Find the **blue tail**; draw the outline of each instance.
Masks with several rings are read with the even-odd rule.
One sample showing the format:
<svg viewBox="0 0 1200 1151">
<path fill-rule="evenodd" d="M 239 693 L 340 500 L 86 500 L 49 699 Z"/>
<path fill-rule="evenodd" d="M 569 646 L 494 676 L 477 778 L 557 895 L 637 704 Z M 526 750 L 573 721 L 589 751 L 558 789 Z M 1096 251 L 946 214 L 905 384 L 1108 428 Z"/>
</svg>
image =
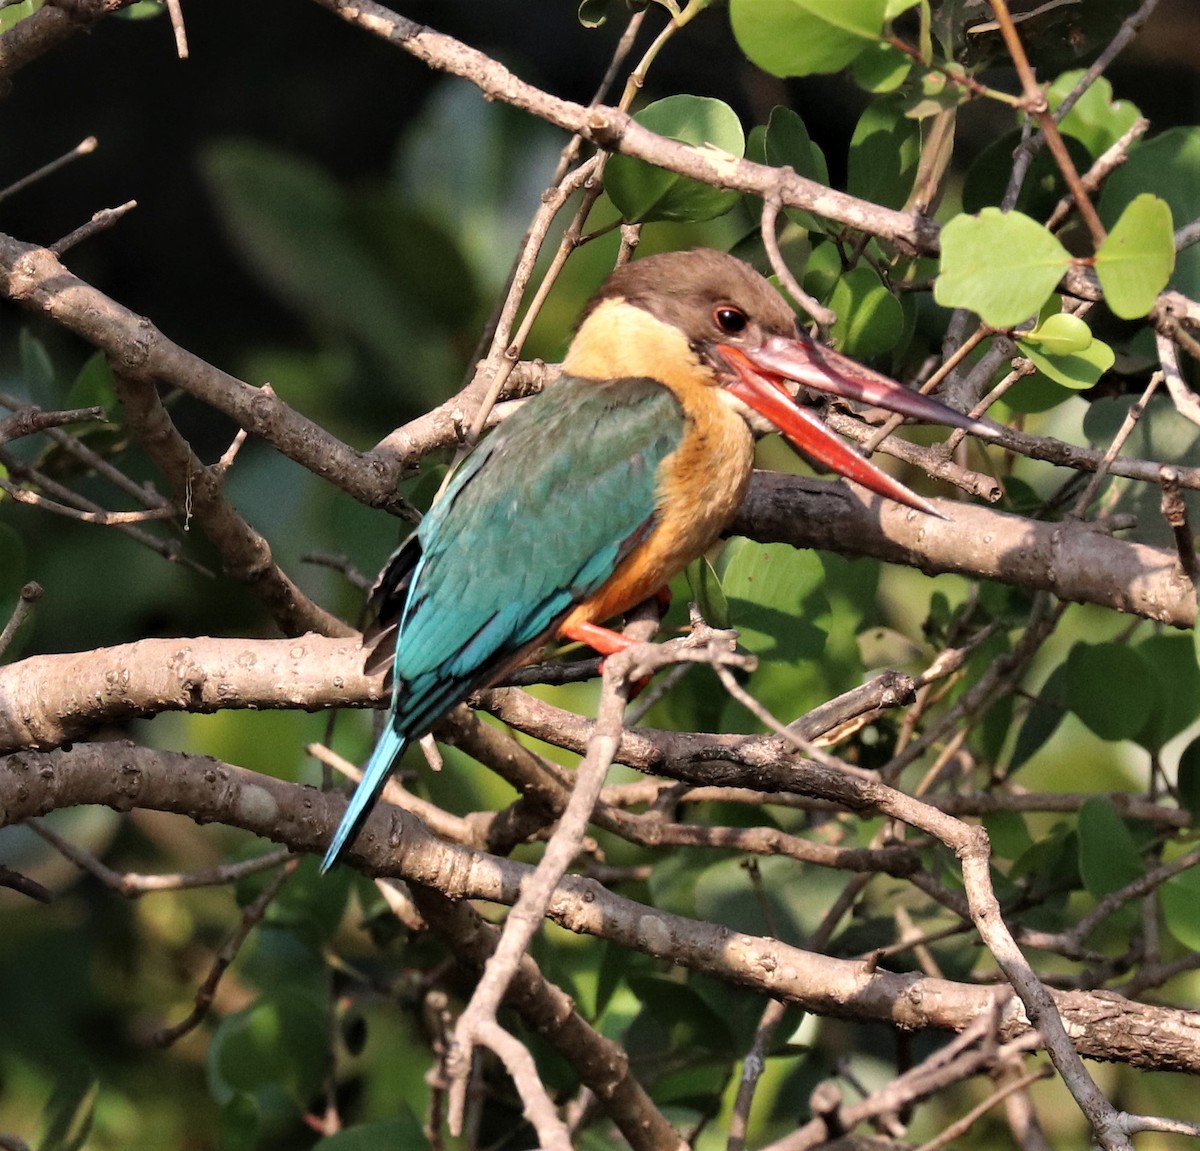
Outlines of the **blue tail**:
<svg viewBox="0 0 1200 1151">
<path fill-rule="evenodd" d="M 362 779 L 353 794 L 323 859 L 320 871 L 324 873 L 334 866 L 345 849 L 355 838 L 388 777 L 395 762 L 407 745 L 407 740 L 389 721 L 364 770 Z"/>
</svg>

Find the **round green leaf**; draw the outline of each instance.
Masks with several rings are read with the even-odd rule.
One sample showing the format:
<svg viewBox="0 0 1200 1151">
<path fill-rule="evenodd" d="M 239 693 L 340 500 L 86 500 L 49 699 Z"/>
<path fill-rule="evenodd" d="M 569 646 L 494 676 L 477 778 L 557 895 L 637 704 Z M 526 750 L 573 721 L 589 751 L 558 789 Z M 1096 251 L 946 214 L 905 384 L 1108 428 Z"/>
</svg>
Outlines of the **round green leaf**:
<svg viewBox="0 0 1200 1151">
<path fill-rule="evenodd" d="M 778 76 L 798 76 L 839 71 L 882 36 L 888 4 L 886 0 L 730 0 L 730 19 L 738 44 L 749 59 L 764 70 Z"/>
<path fill-rule="evenodd" d="M 209 1049 L 208 1068 L 210 1088 L 218 1103 L 224 1106 L 240 1094 L 250 1095 L 262 1117 L 280 1118 L 301 1113 L 324 1077 L 327 1055 L 327 1018 L 322 1004 L 314 998 L 297 993 L 293 989 L 285 1001 L 260 1000 L 251 1007 L 225 1017 L 216 1029 Z"/>
<path fill-rule="evenodd" d="M 1198 666 L 1191 636 L 1186 633 L 1174 632 L 1148 636 L 1134 647 L 1156 679 L 1157 688 L 1153 693 L 1154 706 L 1147 728 L 1138 734 L 1137 742 L 1148 749 L 1160 748 L 1169 740 L 1187 728 L 1200 717 L 1200 666 Z"/>
<path fill-rule="evenodd" d="M 822 151 L 811 139 L 801 117 L 790 109 L 778 106 L 772 110 L 764 139 L 766 163 L 778 167 L 789 167 L 798 174 L 827 186 L 829 182 L 828 168 Z M 818 218 L 794 208 L 784 209 L 789 218 L 811 231 L 824 231 L 823 226 Z"/>
<path fill-rule="evenodd" d="M 1098 899 L 1133 882 L 1144 873 L 1144 866 L 1130 831 L 1109 800 L 1101 796 L 1086 801 L 1080 809 L 1078 826 L 1080 871 L 1085 887 L 1092 896 Z"/>
<path fill-rule="evenodd" d="M 629 222 L 672 221 L 696 222 L 715 218 L 730 210 L 738 200 L 738 193 L 715 188 L 623 155 L 613 155 L 605 169 L 605 189 L 623 218 Z M 738 157 L 743 155 L 745 140 L 740 121 L 731 108 L 719 100 L 680 93 L 648 105 L 634 118 L 644 127 L 660 135 L 689 144 L 714 148 Z"/>
<path fill-rule="evenodd" d="M 900 100 L 874 100 L 863 113 L 855 127 L 848 153 L 847 188 L 850 194 L 877 204 L 898 209 L 904 205 L 912 189 L 920 154 L 920 126 L 917 121 L 906 116 Z"/>
<path fill-rule="evenodd" d="M 1136 650 L 1121 644 L 1078 644 L 1072 648 L 1067 660 L 1066 697 L 1068 706 L 1090 730 L 1103 739 L 1112 740 L 1133 739 L 1142 731 L 1151 713 L 1157 682 L 1143 659 Z"/>
<path fill-rule="evenodd" d="M 1194 823 L 1200 823 L 1200 738 L 1196 738 L 1185 748 L 1180 757 L 1177 774 L 1177 787 L 1180 800 L 1191 814 Z"/>
<path fill-rule="evenodd" d="M 1110 346 L 1093 338 L 1087 324 L 1077 317 L 1064 313 L 1054 313 L 1041 322 L 1034 330 L 1020 337 L 1017 342 L 1022 354 L 1028 357 L 1040 371 L 1056 383 L 1070 389 L 1081 390 L 1094 386 L 1102 375 L 1112 367 L 1115 361 L 1115 354 Z"/>
<path fill-rule="evenodd" d="M 1200 950 L 1200 870 L 1194 867 L 1167 880 L 1158 890 L 1165 924 L 1172 935 L 1186 947 L 1194 951 Z"/>
<path fill-rule="evenodd" d="M 313 1151 L 379 1151 L 386 1148 L 404 1149 L 404 1151 L 425 1151 L 430 1145 L 419 1120 L 407 1108 L 399 1117 L 350 1127 L 322 1139 L 313 1146 Z"/>
<path fill-rule="evenodd" d="M 880 43 L 870 46 L 856 57 L 852 63 L 851 69 L 855 82 L 866 91 L 876 94 L 883 94 L 895 91 L 907 78 L 912 67 L 912 59 L 889 44 Z"/>
<path fill-rule="evenodd" d="M 1175 265 L 1175 255 L 1171 209 L 1165 201 L 1147 192 L 1134 198 L 1126 207 L 1095 255 L 1095 267 L 1108 306 L 1119 318 L 1132 319 L 1146 315 L 1153 307 L 1158 294 L 1166 287 Z"/>
<path fill-rule="evenodd" d="M 806 262 L 802 282 L 803 289 L 823 302 L 828 299 L 843 271 L 842 257 L 837 247 L 833 242 L 822 242 L 814 246 Z"/>
<path fill-rule="evenodd" d="M 1098 206 L 1101 217 L 1107 227 L 1114 228 L 1125 207 L 1149 189 L 1169 205 L 1173 221 L 1186 222 L 1200 217 L 1200 125 L 1170 129 L 1147 141 L 1139 141 L 1130 148 L 1127 161 L 1108 176 Z M 1200 245 L 1193 245 L 1178 254 L 1170 284 L 1193 299 L 1200 297 Z"/>
<path fill-rule="evenodd" d="M 1092 334 L 1086 322 L 1077 316 L 1059 312 L 1050 315 L 1022 338 L 1022 342 L 1037 346 L 1048 355 L 1065 355 L 1086 349 L 1092 343 Z"/>
<path fill-rule="evenodd" d="M 858 359 L 870 359 L 896 347 L 904 330 L 904 316 L 900 303 L 886 288 L 875 271 L 867 266 L 860 266 L 848 272 L 837 281 L 826 303 L 839 316 L 831 331 L 839 350 Z"/>
<path fill-rule="evenodd" d="M 1112 86 L 1106 77 L 1100 76 L 1092 82 L 1059 125 L 1059 131 L 1084 143 L 1092 158 L 1097 158 L 1120 138 L 1133 124 L 1140 114 L 1136 105 L 1124 100 L 1114 101 Z M 1046 93 L 1051 110 L 1056 110 L 1083 75 L 1082 70 L 1073 70 L 1058 75 Z"/>
<path fill-rule="evenodd" d="M 1071 255 L 1045 227 L 1020 213 L 987 208 L 976 216 L 962 215 L 952 219 L 942 232 L 941 271 L 934 284 L 934 299 L 943 306 L 967 308 L 977 313 L 985 323 L 997 328 L 1009 328 L 1037 313 L 1071 263 Z"/>
</svg>

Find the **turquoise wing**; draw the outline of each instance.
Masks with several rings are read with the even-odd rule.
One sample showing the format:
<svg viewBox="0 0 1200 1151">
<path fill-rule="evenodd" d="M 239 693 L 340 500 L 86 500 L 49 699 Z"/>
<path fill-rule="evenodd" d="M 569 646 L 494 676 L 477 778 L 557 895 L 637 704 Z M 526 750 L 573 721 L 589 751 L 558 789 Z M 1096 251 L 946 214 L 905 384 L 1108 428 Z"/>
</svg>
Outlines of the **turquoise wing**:
<svg viewBox="0 0 1200 1151">
<path fill-rule="evenodd" d="M 550 631 L 571 607 L 596 591 L 655 522 L 659 464 L 677 448 L 685 430 L 683 412 L 667 387 L 649 380 L 587 381 L 564 378 L 519 409 L 469 457 L 417 531 L 422 553 L 411 579 L 401 620 L 394 669 L 397 691 L 397 725 L 418 736 L 450 706 L 518 652 Z"/>
</svg>

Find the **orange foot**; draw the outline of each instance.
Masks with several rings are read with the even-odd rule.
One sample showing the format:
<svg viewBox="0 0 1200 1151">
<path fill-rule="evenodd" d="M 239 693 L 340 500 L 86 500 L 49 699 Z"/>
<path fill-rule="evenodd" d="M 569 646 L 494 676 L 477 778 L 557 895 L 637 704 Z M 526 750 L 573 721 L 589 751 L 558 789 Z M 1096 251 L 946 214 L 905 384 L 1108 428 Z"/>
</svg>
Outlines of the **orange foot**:
<svg viewBox="0 0 1200 1151">
<path fill-rule="evenodd" d="M 562 628 L 562 634 L 572 640 L 586 644 L 605 657 L 627 650 L 638 642 L 608 628 L 589 622 L 579 622 Z M 650 684 L 652 676 L 635 681 L 631 686 L 629 697 L 631 702 Z M 603 657 L 600 664 L 602 671 L 605 663 Z"/>
</svg>

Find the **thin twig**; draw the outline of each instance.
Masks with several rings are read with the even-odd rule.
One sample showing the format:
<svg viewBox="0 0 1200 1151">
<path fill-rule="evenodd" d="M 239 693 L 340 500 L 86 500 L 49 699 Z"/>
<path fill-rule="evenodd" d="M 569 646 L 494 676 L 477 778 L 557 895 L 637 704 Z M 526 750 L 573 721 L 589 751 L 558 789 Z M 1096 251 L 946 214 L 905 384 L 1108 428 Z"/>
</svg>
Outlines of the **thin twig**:
<svg viewBox="0 0 1200 1151">
<path fill-rule="evenodd" d="M 94 151 L 99 143 L 95 136 L 88 136 L 71 150 L 0 190 L 0 202 L 12 196 L 36 182 L 52 174 L 78 158 Z"/>
<path fill-rule="evenodd" d="M 137 200 L 130 200 L 119 206 L 97 211 L 87 223 L 74 230 L 54 243 L 48 246 L 48 250 L 57 256 L 61 256 L 76 245 L 96 234 L 113 226 L 126 214 L 137 206 Z"/>
<path fill-rule="evenodd" d="M 1 659 L 22 624 L 44 593 L 41 585 L 33 580 L 23 585 L 20 591 L 17 602 L 9 619 L 0 633 L 0 657 Z"/>
<path fill-rule="evenodd" d="M 299 858 L 294 858 L 284 863 L 278 875 L 270 881 L 256 899 L 243 908 L 241 920 L 237 928 L 228 937 L 216 954 L 208 974 L 195 993 L 193 1009 L 179 1023 L 157 1030 L 150 1039 L 158 1047 L 168 1047 L 198 1026 L 211 1008 L 221 979 L 232 963 L 252 930 L 260 922 L 286 882 L 303 861 Z"/>
</svg>

